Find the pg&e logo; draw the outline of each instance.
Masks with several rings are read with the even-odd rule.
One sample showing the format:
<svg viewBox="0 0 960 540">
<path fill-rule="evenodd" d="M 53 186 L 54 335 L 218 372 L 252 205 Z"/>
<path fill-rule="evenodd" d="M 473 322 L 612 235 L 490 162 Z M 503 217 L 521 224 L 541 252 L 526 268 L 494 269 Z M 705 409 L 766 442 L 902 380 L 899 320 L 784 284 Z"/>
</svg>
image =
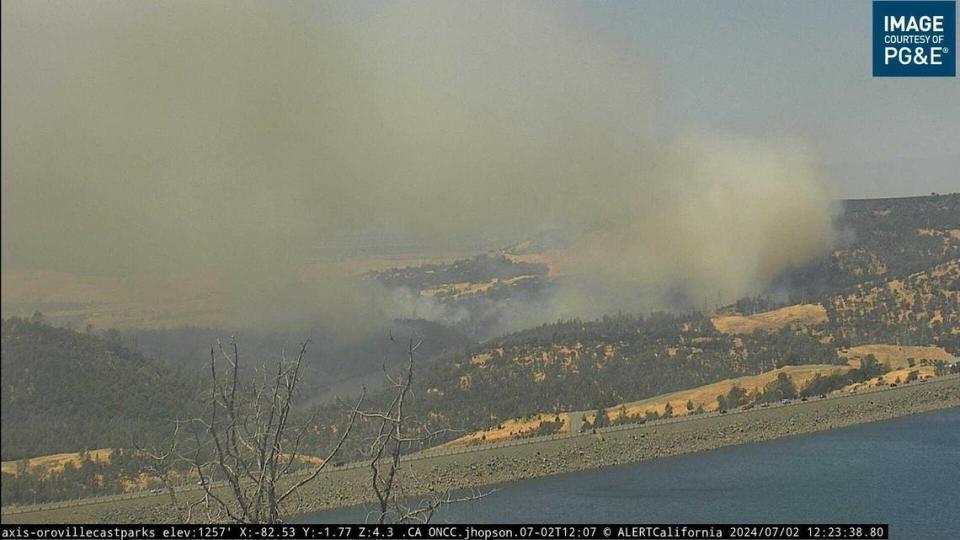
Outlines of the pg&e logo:
<svg viewBox="0 0 960 540">
<path fill-rule="evenodd" d="M 873 1 L 873 77 L 952 77 L 956 75 L 956 1 L 909 1 Z"/>
</svg>

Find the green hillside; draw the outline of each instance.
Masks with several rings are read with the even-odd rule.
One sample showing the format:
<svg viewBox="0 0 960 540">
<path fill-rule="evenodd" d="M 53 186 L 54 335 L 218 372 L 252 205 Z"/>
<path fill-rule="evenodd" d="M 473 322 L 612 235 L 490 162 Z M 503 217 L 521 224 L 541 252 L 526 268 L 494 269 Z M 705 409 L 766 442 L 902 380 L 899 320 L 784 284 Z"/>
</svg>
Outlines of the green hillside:
<svg viewBox="0 0 960 540">
<path fill-rule="evenodd" d="M 179 415 L 186 416 L 195 410 L 195 386 L 162 366 L 107 339 L 50 326 L 37 319 L 10 318 L 2 321 L 2 424 L 2 459 L 6 461 L 37 455 L 97 448 L 131 446 L 134 437 L 148 438 L 170 429 L 169 421 Z"/>
</svg>

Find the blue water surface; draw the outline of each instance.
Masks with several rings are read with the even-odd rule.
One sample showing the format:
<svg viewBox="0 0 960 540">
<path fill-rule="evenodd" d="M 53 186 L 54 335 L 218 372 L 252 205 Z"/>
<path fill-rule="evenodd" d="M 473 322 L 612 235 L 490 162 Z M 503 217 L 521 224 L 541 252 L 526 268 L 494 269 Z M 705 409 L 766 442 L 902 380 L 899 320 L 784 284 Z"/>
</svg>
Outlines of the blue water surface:
<svg viewBox="0 0 960 540">
<path fill-rule="evenodd" d="M 955 409 L 807 435 L 639 463 L 504 484 L 483 500 L 446 507 L 433 522 L 512 523 L 684 523 L 890 523 L 892 539 L 960 539 L 960 409 Z M 355 507 L 307 515 L 300 520 L 314 522 L 364 522 L 371 507 Z"/>
</svg>

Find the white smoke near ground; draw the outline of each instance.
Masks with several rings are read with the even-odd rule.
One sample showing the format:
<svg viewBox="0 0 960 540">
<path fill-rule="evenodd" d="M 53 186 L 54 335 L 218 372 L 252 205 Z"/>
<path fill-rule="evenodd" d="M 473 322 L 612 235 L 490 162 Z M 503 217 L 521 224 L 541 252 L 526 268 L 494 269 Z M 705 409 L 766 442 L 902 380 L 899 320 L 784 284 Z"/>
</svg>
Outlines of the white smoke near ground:
<svg viewBox="0 0 960 540">
<path fill-rule="evenodd" d="M 144 285 L 144 275 L 197 274 L 217 282 L 226 319 L 236 324 L 285 326 L 308 319 L 346 332 L 379 325 L 397 315 L 458 322 L 467 314 L 435 301 L 352 278 L 336 260 L 310 249 L 328 239 L 384 237 L 434 250 L 518 241 L 545 230 L 563 230 L 576 240 L 564 251 L 566 281 L 549 305 L 513 306 L 502 315 L 509 325 L 617 310 L 641 311 L 658 307 L 645 288 L 667 284 L 686 295 L 731 298 L 760 289 L 777 273 L 824 251 L 831 243 L 830 194 L 811 154 L 793 142 L 750 139 L 727 134 L 662 135 L 651 127 L 667 92 L 652 65 L 583 16 L 578 6 L 543 3 L 153 3 L 15 2 L 3 3 L 3 271 L 60 271 L 119 278 L 145 300 L 162 298 L 167 291 Z"/>
<path fill-rule="evenodd" d="M 822 254 L 832 244 L 834 211 L 829 203 L 830 193 L 814 165 L 815 159 L 798 145 L 725 135 L 697 133 L 686 135 L 665 150 L 653 180 L 642 182 L 633 205 L 634 212 L 614 218 L 601 233 L 586 235 L 573 245 L 571 274 L 580 278 L 573 289 L 584 287 L 600 299 L 583 298 L 582 291 L 561 289 L 560 312 L 601 313 L 615 309 L 630 310 L 638 298 L 628 292 L 634 291 L 647 300 L 648 308 L 669 308 L 677 302 L 666 299 L 666 292 L 681 293 L 686 304 L 700 308 L 731 302 L 745 295 L 761 293 L 781 273 Z M 667 286 L 657 290 L 651 290 L 651 285 Z"/>
<path fill-rule="evenodd" d="M 393 318 L 410 319 L 420 319 L 452 325 L 458 325 L 470 319 L 470 311 L 463 306 L 443 302 L 432 296 L 422 294 L 418 291 L 405 286 L 390 288 L 386 296 L 390 299 L 385 303 L 385 312 Z"/>
</svg>

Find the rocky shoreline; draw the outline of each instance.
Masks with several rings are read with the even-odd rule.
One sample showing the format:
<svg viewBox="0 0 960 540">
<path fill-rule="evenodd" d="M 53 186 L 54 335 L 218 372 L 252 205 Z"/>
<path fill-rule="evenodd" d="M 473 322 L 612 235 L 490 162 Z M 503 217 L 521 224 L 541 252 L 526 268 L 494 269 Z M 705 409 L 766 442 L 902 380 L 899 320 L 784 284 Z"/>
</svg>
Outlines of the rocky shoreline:
<svg viewBox="0 0 960 540">
<path fill-rule="evenodd" d="M 817 400 L 791 406 L 752 410 L 745 413 L 696 418 L 674 423 L 644 426 L 508 447 L 482 449 L 462 454 L 422 458 L 405 463 L 402 470 L 405 492 L 413 496 L 486 486 L 533 478 L 629 463 L 815 432 L 960 406 L 960 377 L 948 377 L 885 391 L 860 394 L 835 399 Z M 3 516 L 3 522 L 168 522 L 174 519 L 166 498 L 152 497 L 108 503 Z M 327 471 L 303 491 L 301 514 L 374 501 L 366 468 Z"/>
</svg>

